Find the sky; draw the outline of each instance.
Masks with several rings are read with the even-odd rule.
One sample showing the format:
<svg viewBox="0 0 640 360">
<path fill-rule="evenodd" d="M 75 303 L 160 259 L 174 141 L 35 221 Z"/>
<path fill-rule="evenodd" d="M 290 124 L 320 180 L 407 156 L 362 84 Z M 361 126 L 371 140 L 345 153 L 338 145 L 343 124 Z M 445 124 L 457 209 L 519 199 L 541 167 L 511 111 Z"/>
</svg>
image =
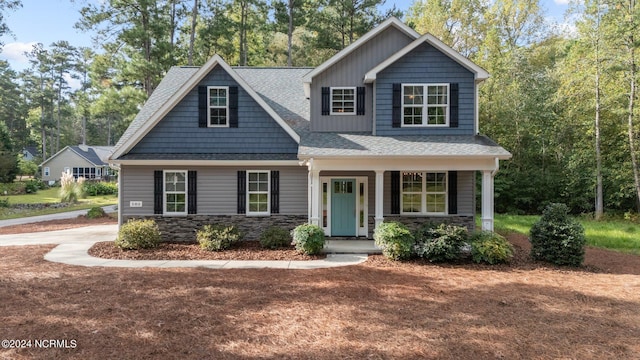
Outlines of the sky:
<svg viewBox="0 0 640 360">
<path fill-rule="evenodd" d="M 47 48 L 51 43 L 61 40 L 67 40 L 72 46 L 92 46 L 90 34 L 84 33 L 74 28 L 74 24 L 79 20 L 79 10 L 83 1 L 72 2 L 68 0 L 22 0 L 23 8 L 6 13 L 6 22 L 14 36 L 3 35 L 2 39 L 5 45 L 0 54 L 0 58 L 9 61 L 10 65 L 14 70 L 19 71 L 28 67 L 28 63 L 23 53 L 30 51 L 34 43 L 41 43 Z M 563 22 L 564 14 L 568 6 L 568 0 L 540 0 L 547 17 L 559 23 Z M 414 0 L 387 0 L 385 5 L 390 7 L 395 4 L 398 9 L 406 11 Z"/>
</svg>

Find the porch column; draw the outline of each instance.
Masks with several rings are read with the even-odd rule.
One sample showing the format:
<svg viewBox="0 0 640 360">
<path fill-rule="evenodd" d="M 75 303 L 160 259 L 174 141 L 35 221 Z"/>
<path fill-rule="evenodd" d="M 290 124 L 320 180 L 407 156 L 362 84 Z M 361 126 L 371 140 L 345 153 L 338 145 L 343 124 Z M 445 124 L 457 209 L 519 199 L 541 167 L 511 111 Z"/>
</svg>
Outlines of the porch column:
<svg viewBox="0 0 640 360">
<path fill-rule="evenodd" d="M 384 218 L 383 214 L 384 210 L 384 206 L 383 202 L 384 196 L 384 170 L 375 170 L 376 177 L 375 184 L 375 227 L 376 227 L 383 222 Z"/>
<path fill-rule="evenodd" d="M 482 230 L 493 231 L 494 229 L 494 174 L 491 170 L 486 170 L 482 172 L 482 212 L 481 216 L 482 226 Z"/>
<path fill-rule="evenodd" d="M 321 187 L 319 175 L 319 170 L 310 170 L 311 190 L 310 188 L 311 194 L 311 214 L 310 223 L 314 225 L 320 225 L 320 219 L 319 214 L 321 203 Z"/>
</svg>

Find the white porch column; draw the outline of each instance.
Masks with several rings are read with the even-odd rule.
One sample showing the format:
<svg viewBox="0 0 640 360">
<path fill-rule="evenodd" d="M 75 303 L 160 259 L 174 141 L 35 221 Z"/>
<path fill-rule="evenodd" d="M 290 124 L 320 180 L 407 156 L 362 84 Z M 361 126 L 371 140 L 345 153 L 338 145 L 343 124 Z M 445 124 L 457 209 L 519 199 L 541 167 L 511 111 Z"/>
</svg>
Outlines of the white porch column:
<svg viewBox="0 0 640 360">
<path fill-rule="evenodd" d="M 376 177 L 375 182 L 375 227 L 376 227 L 383 222 L 384 218 L 383 214 L 384 210 L 384 205 L 383 201 L 384 197 L 384 170 L 375 170 Z"/>
<path fill-rule="evenodd" d="M 311 190 L 311 214 L 310 223 L 314 225 L 320 225 L 320 219 L 319 215 L 322 202 L 321 201 L 321 185 L 319 175 L 319 170 L 310 170 Z"/>
<path fill-rule="evenodd" d="M 494 229 L 494 175 L 493 171 L 487 170 L 482 172 L 482 191 L 481 195 L 482 199 L 482 212 L 481 216 L 482 226 L 482 230 L 493 231 Z"/>
</svg>

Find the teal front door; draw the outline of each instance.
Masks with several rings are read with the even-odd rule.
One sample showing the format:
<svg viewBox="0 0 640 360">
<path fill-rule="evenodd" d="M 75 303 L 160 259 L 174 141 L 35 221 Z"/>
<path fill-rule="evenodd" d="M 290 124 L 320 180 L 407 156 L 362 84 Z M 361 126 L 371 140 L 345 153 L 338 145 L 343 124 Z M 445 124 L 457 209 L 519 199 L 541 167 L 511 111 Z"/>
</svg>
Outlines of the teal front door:
<svg viewBox="0 0 640 360">
<path fill-rule="evenodd" d="M 356 192 L 355 179 L 331 179 L 331 236 L 356 236 Z"/>
</svg>

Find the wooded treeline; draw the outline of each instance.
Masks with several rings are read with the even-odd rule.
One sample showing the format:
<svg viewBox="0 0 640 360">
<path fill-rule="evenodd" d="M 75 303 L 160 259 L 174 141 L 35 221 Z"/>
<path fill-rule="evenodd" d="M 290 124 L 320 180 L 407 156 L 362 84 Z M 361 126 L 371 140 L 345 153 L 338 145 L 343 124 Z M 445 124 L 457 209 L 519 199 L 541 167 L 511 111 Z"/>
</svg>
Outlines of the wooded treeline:
<svg viewBox="0 0 640 360">
<path fill-rule="evenodd" d="M 65 40 L 34 47 L 29 54 L 30 69 L 18 73 L 0 61 L 0 138 L 13 152 L 35 143 L 49 156 L 68 144 L 114 145 L 168 68 L 175 65 L 201 65 L 216 53 L 235 66 L 316 66 L 355 40 L 392 14 L 399 17 L 420 33 L 430 32 L 490 72 L 491 76 L 480 88 L 480 129 L 512 153 L 514 159 L 504 162 L 496 180 L 496 209 L 501 212 L 536 213 L 549 202 L 566 202 L 574 212 L 635 211 L 640 207 L 639 140 L 636 50 L 639 46 L 640 6 L 633 0 L 585 0 L 571 7 L 574 24 L 564 28 L 547 23 L 537 0 L 496 0 L 489 3 L 479 0 L 415 0 L 409 9 L 382 10 L 383 0 L 114 0 L 78 3 L 82 8 L 78 29 L 91 33 L 99 45 L 92 49 L 77 47 Z M 3 15 L 20 5 L 19 0 L 0 0 Z M 69 84 L 73 78 L 82 85 L 72 88 Z"/>
</svg>

